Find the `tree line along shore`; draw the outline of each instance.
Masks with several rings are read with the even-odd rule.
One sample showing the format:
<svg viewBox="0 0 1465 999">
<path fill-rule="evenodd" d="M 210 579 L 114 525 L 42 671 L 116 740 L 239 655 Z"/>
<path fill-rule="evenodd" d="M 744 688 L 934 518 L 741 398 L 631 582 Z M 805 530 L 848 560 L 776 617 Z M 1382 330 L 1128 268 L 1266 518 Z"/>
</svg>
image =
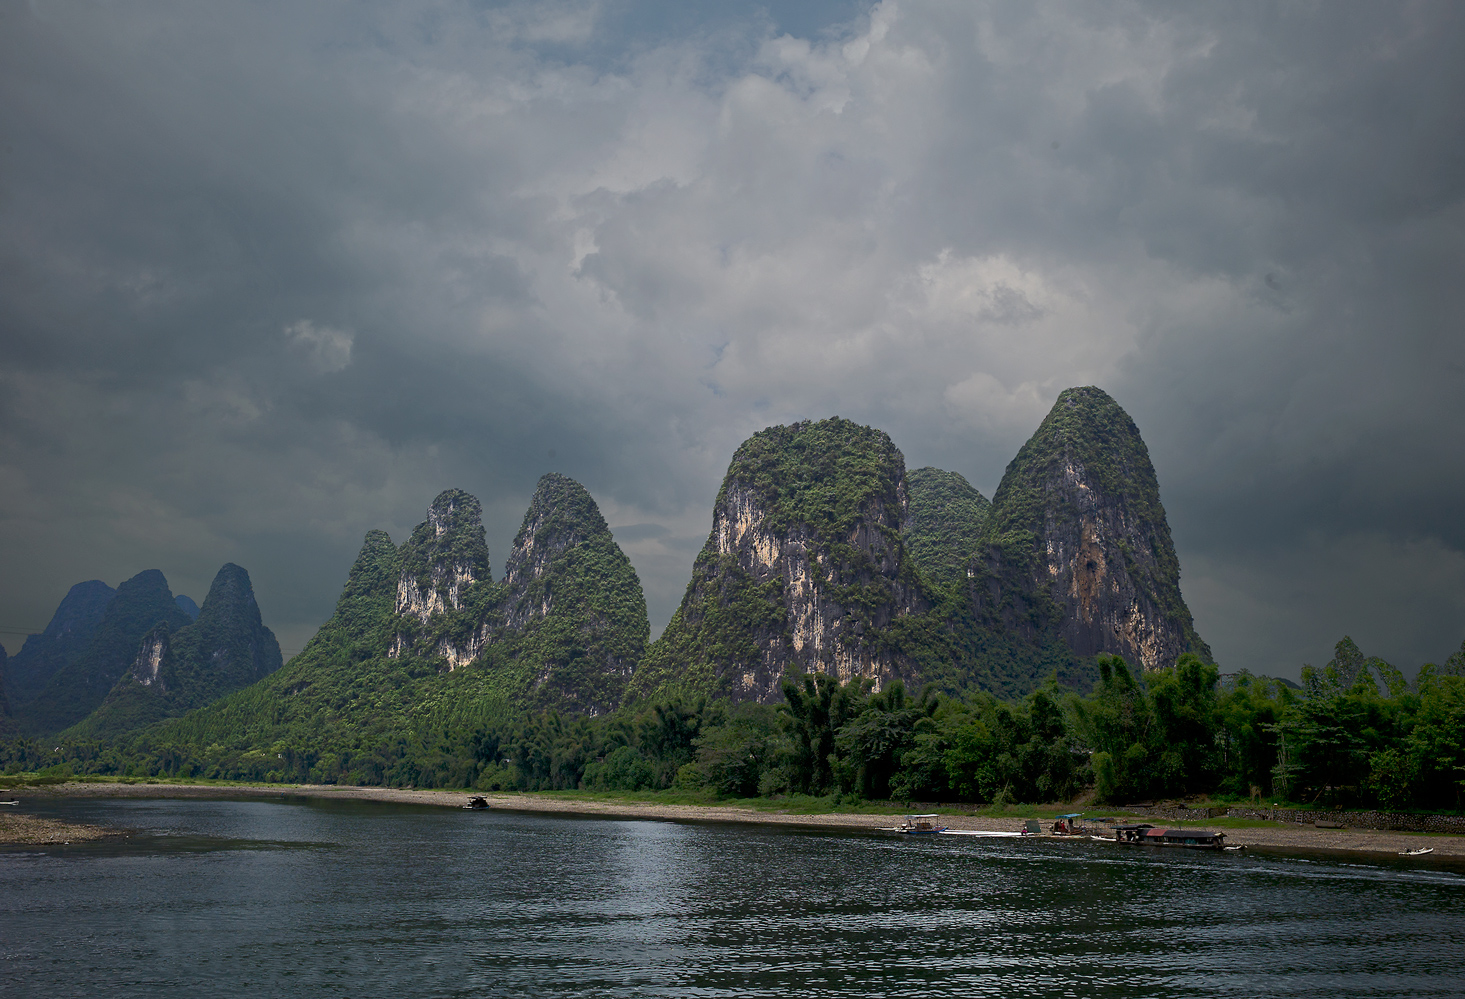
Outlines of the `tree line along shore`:
<svg viewBox="0 0 1465 999">
<path fill-rule="evenodd" d="M 1385 661 L 1365 656 L 1345 638 L 1326 667 L 1305 669 L 1301 688 L 1243 674 L 1222 681 L 1217 667 L 1189 654 L 1172 667 L 1137 675 L 1118 657 L 1099 656 L 1099 682 L 1085 695 L 1049 683 L 1017 701 L 986 694 L 910 693 L 898 682 L 874 693 L 865 679 L 841 683 L 824 674 L 784 678 L 781 704 L 673 697 L 634 704 L 597 717 L 491 710 L 418 716 L 416 725 L 383 734 L 356 731 L 357 741 L 325 751 L 299 751 L 314 733 L 285 733 L 267 753 L 244 745 L 211 744 L 203 730 L 175 743 L 155 742 L 145 732 L 129 743 L 74 743 L 52 748 L 21 740 L 1 749 L 6 774 L 98 775 L 427 788 L 468 788 L 489 792 L 566 790 L 619 791 L 676 790 L 722 800 L 834 795 L 841 802 L 938 801 L 979 805 L 1086 800 L 1111 804 L 1204 794 L 1235 803 L 1458 813 L 1465 784 L 1465 682 L 1458 653 L 1442 669 L 1425 668 L 1411 685 Z"/>
</svg>

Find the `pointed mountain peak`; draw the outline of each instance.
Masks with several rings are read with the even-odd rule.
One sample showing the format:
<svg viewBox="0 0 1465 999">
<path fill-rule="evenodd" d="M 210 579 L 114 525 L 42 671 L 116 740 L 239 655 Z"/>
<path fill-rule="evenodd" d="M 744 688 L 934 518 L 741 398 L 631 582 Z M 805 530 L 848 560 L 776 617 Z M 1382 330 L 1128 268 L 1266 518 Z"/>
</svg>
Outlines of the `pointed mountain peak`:
<svg viewBox="0 0 1465 999">
<path fill-rule="evenodd" d="M 209 627 L 221 623 L 243 623 L 253 627 L 260 627 L 260 615 L 249 575 L 245 569 L 233 563 L 226 563 L 217 573 L 195 622 L 202 627 Z"/>
<path fill-rule="evenodd" d="M 175 595 L 175 604 L 191 618 L 196 620 L 199 614 L 200 609 L 196 602 L 190 597 L 182 594 Z"/>
<path fill-rule="evenodd" d="M 372 529 L 366 534 L 361 548 L 348 574 L 348 579 L 341 598 L 371 594 L 383 590 L 394 590 L 399 573 L 398 550 L 387 533 L 378 529 Z"/>
<path fill-rule="evenodd" d="M 175 604 L 166 579 L 160 571 L 151 568 L 120 584 L 81 654 L 54 674 L 26 709 L 26 726 L 33 733 L 57 732 L 82 719 L 98 706 L 135 661 L 141 639 L 161 622 L 175 629 L 189 624 L 188 616 Z"/>
<path fill-rule="evenodd" d="M 489 557 L 482 520 L 482 506 L 476 498 L 462 490 L 450 489 L 441 493 L 431 504 L 426 521 L 419 525 L 399 551 L 403 564 L 403 573 L 419 577 L 436 572 L 470 576 L 474 579 L 490 579 Z"/>
<path fill-rule="evenodd" d="M 5 689 L 13 710 L 38 695 L 52 676 L 82 654 L 116 593 L 112 587 L 98 579 L 73 585 L 60 603 L 43 633 L 29 636 L 21 650 L 8 661 Z"/>
<path fill-rule="evenodd" d="M 482 508 L 480 502 L 470 494 L 458 489 L 448 489 L 438 495 L 429 508 L 426 524 L 430 526 L 436 537 L 453 536 L 466 532 L 470 533 L 481 525 Z"/>
<path fill-rule="evenodd" d="M 51 636 L 70 631 L 78 627 L 94 627 L 100 620 L 108 603 L 117 591 L 101 580 L 91 580 L 73 585 L 61 602 L 43 634 Z"/>
<path fill-rule="evenodd" d="M 978 614 L 999 614 L 1007 627 L 1027 632 L 1042 618 L 1079 657 L 1112 652 L 1147 670 L 1169 665 L 1187 650 L 1209 657 L 1209 650 L 1197 636 L 1179 588 L 1179 566 L 1149 452 L 1133 420 L 1106 392 L 1092 386 L 1062 391 L 1044 421 L 1011 462 L 992 501 L 986 535 L 991 547 L 971 564 L 972 596 Z"/>
<path fill-rule="evenodd" d="M 679 685 L 740 700 L 772 701 L 781 697 L 780 681 L 787 670 L 869 678 L 881 686 L 895 678 L 910 679 L 916 667 L 880 636 L 894 620 L 926 612 L 931 604 L 899 534 L 907 512 L 904 457 L 885 432 L 836 417 L 767 428 L 751 436 L 735 451 L 714 507 L 712 530 L 695 564 L 681 606 L 638 670 L 635 686 L 639 695 Z"/>
<path fill-rule="evenodd" d="M 544 571 L 545 566 L 561 553 L 588 540 L 609 536 L 609 529 L 593 498 L 580 483 L 560 473 L 548 473 L 540 479 L 506 565 L 506 582 L 511 585 L 519 585 Z"/>
<path fill-rule="evenodd" d="M 165 576 L 159 569 L 147 569 L 120 583 L 117 589 L 117 597 L 125 596 L 135 600 L 143 594 L 151 595 L 166 593 L 168 602 L 173 603 L 173 597 Z"/>
<path fill-rule="evenodd" d="M 643 654 L 649 630 L 644 597 L 635 569 L 615 541 L 595 501 L 583 486 L 563 474 L 553 473 L 541 477 L 506 565 L 494 640 L 502 643 L 508 658 L 530 671 L 530 702 L 599 714 L 613 709 L 622 699 L 627 680 Z"/>
<path fill-rule="evenodd" d="M 429 508 L 427 520 L 420 524 L 398 551 L 400 566 L 396 612 L 414 617 L 425 623 L 431 615 L 449 609 L 458 609 L 468 588 L 478 582 L 492 582 L 480 502 L 462 490 L 450 489 L 440 494 Z"/>
<path fill-rule="evenodd" d="M 1013 505 L 1002 491 L 1037 489 L 1040 483 L 1062 481 L 1074 489 L 1098 489 L 1111 496 L 1142 505 L 1151 514 L 1159 505 L 1157 478 L 1147 448 L 1134 421 L 1114 399 L 1096 386 L 1070 388 L 1060 393 L 1048 415 L 1009 465 L 993 502 L 997 530 L 1032 528 L 1040 507 L 1028 503 Z"/>
</svg>

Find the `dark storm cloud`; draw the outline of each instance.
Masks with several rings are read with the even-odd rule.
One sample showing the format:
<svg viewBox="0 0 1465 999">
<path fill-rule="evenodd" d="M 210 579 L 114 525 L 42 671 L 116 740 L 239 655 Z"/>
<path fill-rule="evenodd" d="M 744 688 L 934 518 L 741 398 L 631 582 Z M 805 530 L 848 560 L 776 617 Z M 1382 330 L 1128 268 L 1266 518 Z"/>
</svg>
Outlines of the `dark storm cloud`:
<svg viewBox="0 0 1465 999">
<path fill-rule="evenodd" d="M 196 597 L 226 559 L 250 568 L 268 621 L 294 649 L 327 614 L 362 532 L 380 525 L 400 541 L 439 489 L 457 485 L 481 496 L 499 566 L 539 474 L 562 470 L 588 485 L 642 575 L 657 628 L 679 599 L 725 463 L 739 440 L 767 424 L 837 413 L 888 429 L 912 464 L 951 467 L 991 494 L 1006 463 L 1064 386 L 1100 383 L 1136 417 L 1155 458 L 1198 625 L 1225 666 L 1293 672 L 1344 633 L 1405 665 L 1442 657 L 1465 636 L 1465 532 L 1460 525 L 1465 238 L 1462 16 L 1457 5 L 1116 5 L 913 3 L 748 6 L 642 3 L 335 5 L 81 5 L 0 4 L 0 502 L 6 627 L 38 627 L 70 583 L 97 575 L 112 583 L 154 564 Z"/>
</svg>

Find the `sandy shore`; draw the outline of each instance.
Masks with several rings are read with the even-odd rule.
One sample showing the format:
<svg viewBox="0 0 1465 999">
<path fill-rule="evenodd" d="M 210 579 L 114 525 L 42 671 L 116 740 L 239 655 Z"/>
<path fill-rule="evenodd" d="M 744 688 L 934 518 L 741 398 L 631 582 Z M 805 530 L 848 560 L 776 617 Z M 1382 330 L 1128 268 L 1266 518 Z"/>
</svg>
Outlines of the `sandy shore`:
<svg viewBox="0 0 1465 999">
<path fill-rule="evenodd" d="M 729 807 L 569 799 L 531 794 L 484 794 L 492 807 L 510 811 L 562 813 L 609 818 L 691 822 L 726 822 L 859 829 L 891 828 L 899 819 L 893 816 L 849 813 L 794 814 Z M 225 786 L 150 784 L 76 783 L 8 792 L 8 797 L 281 798 L 355 799 L 458 808 L 468 799 L 460 792 L 324 785 L 316 786 Z M 1279 826 L 1224 829 L 1228 845 L 1295 850 L 1343 851 L 1393 855 L 1426 846 L 1434 848 L 1434 858 L 1465 858 L 1465 836 L 1419 834 L 1362 829 L 1321 829 L 1310 826 L 1283 824 Z M 981 831 L 1018 831 L 1024 819 L 945 813 L 940 821 L 954 829 Z M 1155 825 L 1177 825 L 1158 818 Z M 15 842 L 1 833 L 0 842 Z M 1187 822 L 1192 828 L 1204 823 Z"/>
</svg>

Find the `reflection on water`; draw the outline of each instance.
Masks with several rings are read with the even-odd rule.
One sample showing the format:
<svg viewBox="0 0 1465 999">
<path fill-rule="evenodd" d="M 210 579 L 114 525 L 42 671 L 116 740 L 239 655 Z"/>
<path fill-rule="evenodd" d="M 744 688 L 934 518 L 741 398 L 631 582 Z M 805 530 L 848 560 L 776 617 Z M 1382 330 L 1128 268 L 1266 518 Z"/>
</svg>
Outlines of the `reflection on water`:
<svg viewBox="0 0 1465 999">
<path fill-rule="evenodd" d="M 971 996 L 1458 996 L 1464 991 L 1465 879 L 1453 870 L 1332 858 L 1128 851 L 1103 844 L 839 833 L 775 828 L 618 821 L 431 809 L 363 802 L 155 801 L 95 800 L 35 807 L 58 818 L 136 828 L 132 839 L 0 854 L 0 971 L 4 995 L 266 995 Z"/>
</svg>

